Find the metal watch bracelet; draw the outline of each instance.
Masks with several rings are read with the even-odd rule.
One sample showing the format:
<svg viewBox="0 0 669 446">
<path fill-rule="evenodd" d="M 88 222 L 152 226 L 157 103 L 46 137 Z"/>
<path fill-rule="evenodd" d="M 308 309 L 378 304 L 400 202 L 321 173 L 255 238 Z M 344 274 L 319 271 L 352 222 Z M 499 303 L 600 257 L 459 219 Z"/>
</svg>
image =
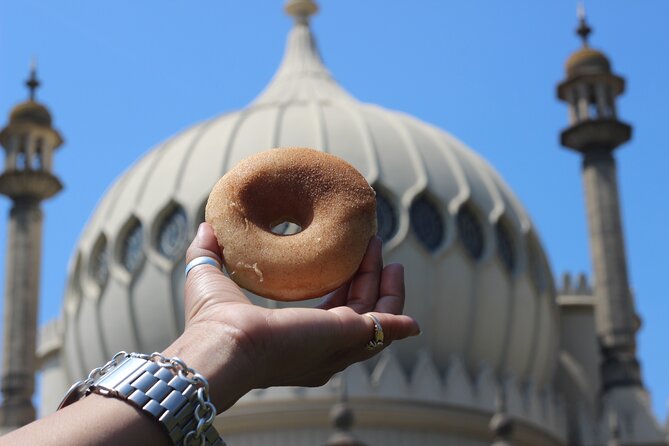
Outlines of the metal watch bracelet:
<svg viewBox="0 0 669 446">
<path fill-rule="evenodd" d="M 174 444 L 178 446 L 203 445 L 212 446 L 225 446 L 224 442 L 212 424 L 216 414 L 216 409 L 209 399 L 209 387 L 206 379 L 189 367 L 179 358 L 167 358 L 157 352 L 150 355 L 122 352 L 117 353 L 106 365 L 92 370 L 86 379 L 75 383 L 68 391 L 58 407 L 60 409 L 92 393 L 96 393 L 125 400 L 147 413 L 160 422 L 167 431 Z"/>
</svg>

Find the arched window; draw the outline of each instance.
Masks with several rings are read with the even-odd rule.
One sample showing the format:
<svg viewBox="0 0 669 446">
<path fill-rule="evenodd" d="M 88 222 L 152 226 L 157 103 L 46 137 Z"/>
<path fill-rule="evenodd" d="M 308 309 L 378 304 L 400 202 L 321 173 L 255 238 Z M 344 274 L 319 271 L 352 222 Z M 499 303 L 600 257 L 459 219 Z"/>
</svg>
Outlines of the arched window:
<svg viewBox="0 0 669 446">
<path fill-rule="evenodd" d="M 24 134 L 19 137 L 19 143 L 17 152 L 16 157 L 16 170 L 24 170 L 28 167 L 27 164 L 27 148 L 28 136 Z"/>
<path fill-rule="evenodd" d="M 391 239 L 395 234 L 397 230 L 397 220 L 396 213 L 391 203 L 382 192 L 376 189 L 376 203 L 377 225 L 377 235 L 385 242 Z"/>
<path fill-rule="evenodd" d="M 158 251 L 167 258 L 174 260 L 179 258 L 184 255 L 188 240 L 188 230 L 186 212 L 180 207 L 176 207 L 167 214 L 159 225 L 158 229 L 157 246 Z"/>
<path fill-rule="evenodd" d="M 109 276 L 109 255 L 106 238 L 104 235 L 100 235 L 100 236 L 95 244 L 91 255 L 90 264 L 90 274 L 94 281 L 101 287 L 105 285 Z"/>
<path fill-rule="evenodd" d="M 412 202 L 410 209 L 410 218 L 411 226 L 417 237 L 421 242 L 429 251 L 433 252 L 437 250 L 441 244 L 444 238 L 444 221 L 438 209 L 427 196 L 421 195 Z"/>
<path fill-rule="evenodd" d="M 122 240 L 121 253 L 120 259 L 121 263 L 128 272 L 133 273 L 140 267 L 143 256 L 143 232 L 141 224 L 139 222 L 135 221 L 125 233 Z"/>
<path fill-rule="evenodd" d="M 497 246 L 497 252 L 502 263 L 510 273 L 514 270 L 516 265 L 516 252 L 512 236 L 511 235 L 506 224 L 500 221 L 498 221 L 495 228 L 496 232 Z"/>
<path fill-rule="evenodd" d="M 475 213 L 467 206 L 460 207 L 457 217 L 457 222 L 459 238 L 463 245 L 474 260 L 479 260 L 483 253 L 484 244 L 482 227 Z"/>
<path fill-rule="evenodd" d="M 39 138 L 36 140 L 35 147 L 34 156 L 32 162 L 32 168 L 35 170 L 43 170 L 44 166 L 44 159 L 43 161 L 44 153 L 44 143 L 43 138 Z"/>
</svg>

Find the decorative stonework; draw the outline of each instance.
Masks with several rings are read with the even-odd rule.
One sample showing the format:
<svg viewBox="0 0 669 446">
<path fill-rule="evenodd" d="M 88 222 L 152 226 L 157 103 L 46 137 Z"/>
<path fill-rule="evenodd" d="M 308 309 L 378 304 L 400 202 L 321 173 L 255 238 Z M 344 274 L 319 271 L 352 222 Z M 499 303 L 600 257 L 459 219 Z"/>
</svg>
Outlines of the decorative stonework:
<svg viewBox="0 0 669 446">
<path fill-rule="evenodd" d="M 374 444 L 363 435 L 365 431 L 384 431 L 393 427 L 402 429 L 403 437 L 383 443 L 389 445 L 402 445 L 412 430 L 438 432 L 436 444 L 444 444 L 446 438 L 472 438 L 472 429 L 477 429 L 486 439 L 489 421 L 497 409 L 495 402 L 499 391 L 503 392 L 507 401 L 505 414 L 514 420 L 515 435 L 522 439 L 520 445 L 562 445 L 565 440 L 566 425 L 563 402 L 548 389 L 538 389 L 531 383 L 519 384 L 510 374 L 501 385 L 490 369 L 483 367 L 474 377 L 466 371 L 460 358 L 455 355 L 445 371 L 437 369 L 429 353 L 424 350 L 419 353 L 415 368 L 407 372 L 400 365 L 391 347 L 382 353 L 382 357 L 370 371 L 366 364 L 355 364 L 321 388 L 307 389 L 294 387 L 257 390 L 247 395 L 235 406 L 217 418 L 216 423 L 233 438 L 252 436 L 254 431 L 272 430 L 276 444 L 286 444 L 299 417 L 301 432 L 322 427 L 325 437 L 327 430 L 327 411 L 337 400 L 342 378 L 346 380 L 348 399 L 356 415 L 356 437 L 369 444 Z M 323 418 L 306 416 L 305 410 L 323 411 Z M 424 407 L 430 407 L 434 417 L 425 413 Z M 321 406 L 322 400 L 330 403 Z"/>
</svg>

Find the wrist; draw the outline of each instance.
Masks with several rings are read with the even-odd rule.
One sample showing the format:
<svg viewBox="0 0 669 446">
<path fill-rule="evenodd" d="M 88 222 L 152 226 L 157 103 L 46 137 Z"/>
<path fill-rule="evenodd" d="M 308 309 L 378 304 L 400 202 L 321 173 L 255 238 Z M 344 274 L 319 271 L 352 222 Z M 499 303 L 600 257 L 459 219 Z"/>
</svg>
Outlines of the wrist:
<svg viewBox="0 0 669 446">
<path fill-rule="evenodd" d="M 240 398 L 253 388 L 251 381 L 252 376 L 249 362 L 240 345 L 239 338 L 233 330 L 217 323 L 201 323 L 188 326 L 183 334 L 161 353 L 169 357 L 178 357 L 208 380 L 210 398 L 219 413 L 229 408 Z"/>
</svg>

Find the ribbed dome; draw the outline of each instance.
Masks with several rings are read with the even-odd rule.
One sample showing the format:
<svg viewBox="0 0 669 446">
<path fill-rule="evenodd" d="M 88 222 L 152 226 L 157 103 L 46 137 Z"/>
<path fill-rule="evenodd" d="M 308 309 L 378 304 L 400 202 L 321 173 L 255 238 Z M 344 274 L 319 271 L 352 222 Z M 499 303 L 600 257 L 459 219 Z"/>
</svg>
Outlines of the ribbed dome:
<svg viewBox="0 0 669 446">
<path fill-rule="evenodd" d="M 212 185 L 228 170 L 247 155 L 273 147 L 306 146 L 330 152 L 351 162 L 378 191 L 379 231 L 385 241 L 386 261 L 405 263 L 408 294 L 406 310 L 420 321 L 424 335 L 392 346 L 406 372 L 414 367 L 417 351 L 427 352 L 442 375 L 454 359 L 466 365 L 472 374 L 485 367 L 503 372 L 543 389 L 552 380 L 557 349 L 557 313 L 550 269 L 527 213 L 502 179 L 482 158 L 445 132 L 405 114 L 358 102 L 337 84 L 322 63 L 306 20 L 297 22 L 289 36 L 284 60 L 267 89 L 247 108 L 203 122 L 157 146 L 118 179 L 99 204 L 82 235 L 71 263 L 65 306 L 66 331 L 65 348 L 67 365 L 73 379 L 107 360 L 115 350 L 155 351 L 164 348 L 177 336 L 183 324 L 182 294 L 184 249 L 203 217 L 203 208 Z M 285 305 L 252 297 L 261 305 Z"/>
</svg>

